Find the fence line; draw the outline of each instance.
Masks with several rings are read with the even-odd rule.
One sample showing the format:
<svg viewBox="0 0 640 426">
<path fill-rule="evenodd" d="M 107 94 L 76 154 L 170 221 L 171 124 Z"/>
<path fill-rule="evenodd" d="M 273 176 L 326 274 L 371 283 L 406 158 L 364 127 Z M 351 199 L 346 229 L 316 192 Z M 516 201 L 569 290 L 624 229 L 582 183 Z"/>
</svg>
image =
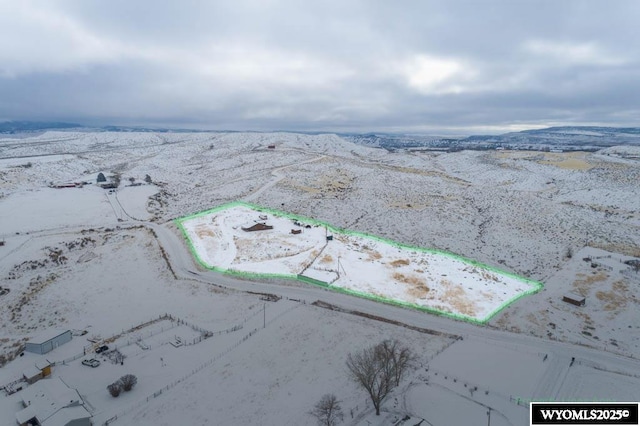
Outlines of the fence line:
<svg viewBox="0 0 640 426">
<path fill-rule="evenodd" d="M 165 392 L 206 368 L 210 366 L 214 363 L 246 341 L 251 337 L 257 333 L 259 329 L 254 329 L 237 342 L 206 362 L 195 368 L 190 372 L 160 389 L 156 391 L 139 402 L 115 415 L 103 423 L 104 426 L 108 425 L 119 418 L 141 407 L 145 403 L 161 395 Z"/>
<path fill-rule="evenodd" d="M 158 397 L 167 391 L 211 365 L 223 357 L 228 354 L 257 333 L 261 329 L 255 328 L 247 334 L 241 339 L 231 346 L 228 347 L 223 351 L 199 366 L 195 368 L 181 378 L 175 380 L 169 384 L 149 395 L 145 399 L 113 416 L 104 422 L 102 426 L 107 426 L 121 417 L 132 412 L 151 400 Z M 297 304 L 282 312 L 265 323 L 265 327 L 286 314 L 299 307 L 301 305 Z M 238 330 L 242 328 L 242 325 L 238 325 L 226 330 L 218 331 L 219 334 Z M 262 313 L 262 311 L 258 311 L 258 313 Z"/>
<path fill-rule="evenodd" d="M 486 387 L 473 383 L 467 380 L 460 379 L 460 378 L 447 372 L 440 370 L 436 370 L 429 368 L 425 371 L 430 374 L 432 373 L 435 377 L 441 377 L 447 381 L 451 380 L 454 383 L 458 383 L 464 387 L 468 391 L 472 397 L 475 392 L 483 393 L 485 396 L 491 394 L 510 401 L 520 405 L 520 404 L 516 402 L 516 398 L 510 395 L 508 396 L 494 390 L 490 390 Z M 428 377 L 426 380 L 429 381 Z"/>
<path fill-rule="evenodd" d="M 241 329 L 243 325 L 237 325 L 225 330 L 214 332 L 208 330 L 170 314 L 165 313 L 151 320 L 144 322 L 118 334 L 105 339 L 99 339 L 104 343 L 111 343 L 123 337 L 123 335 L 140 331 L 143 328 L 164 320 L 170 321 L 171 325 L 168 328 L 162 327 L 158 330 L 146 332 L 149 334 L 140 334 L 135 338 L 129 338 L 126 343 L 122 343 L 118 345 L 114 345 L 114 349 L 126 347 L 138 342 L 144 338 L 148 338 L 184 324 L 202 335 L 198 338 L 193 340 L 191 344 L 196 344 L 209 337 Z M 91 353 L 94 351 L 95 344 L 83 346 L 83 352 L 63 360 L 53 362 L 52 366 L 59 364 L 65 364 L 74 361 Z"/>
</svg>

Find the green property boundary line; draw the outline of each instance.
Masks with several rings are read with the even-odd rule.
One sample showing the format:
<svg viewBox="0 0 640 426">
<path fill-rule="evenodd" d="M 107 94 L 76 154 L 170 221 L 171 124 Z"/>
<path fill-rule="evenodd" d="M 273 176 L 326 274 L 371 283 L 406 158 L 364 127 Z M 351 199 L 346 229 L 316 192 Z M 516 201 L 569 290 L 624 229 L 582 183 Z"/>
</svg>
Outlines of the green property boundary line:
<svg viewBox="0 0 640 426">
<path fill-rule="evenodd" d="M 263 278 L 290 279 L 300 281 L 342 293 L 380 302 L 413 309 L 433 314 L 476 324 L 485 324 L 503 310 L 523 297 L 537 293 L 543 288 L 543 284 L 537 281 L 470 259 L 445 251 L 412 246 L 400 243 L 381 237 L 360 232 L 343 229 L 318 220 L 276 210 L 241 201 L 234 201 L 216 207 L 174 220 L 185 239 L 191 251 L 199 265 L 208 270 L 224 274 L 246 278 Z M 530 290 L 521 293 L 506 301 L 489 313 L 482 320 L 467 315 L 453 313 L 398 300 L 376 296 L 371 294 L 329 285 L 322 281 L 299 275 L 270 273 L 262 273 L 246 272 L 212 266 L 203 261 L 182 223 L 200 217 L 225 210 L 234 207 L 245 207 L 260 212 L 267 212 L 279 217 L 290 218 L 306 224 L 322 226 L 334 233 L 356 236 L 376 241 L 398 248 L 443 256 L 515 279 L 531 286 Z"/>
</svg>

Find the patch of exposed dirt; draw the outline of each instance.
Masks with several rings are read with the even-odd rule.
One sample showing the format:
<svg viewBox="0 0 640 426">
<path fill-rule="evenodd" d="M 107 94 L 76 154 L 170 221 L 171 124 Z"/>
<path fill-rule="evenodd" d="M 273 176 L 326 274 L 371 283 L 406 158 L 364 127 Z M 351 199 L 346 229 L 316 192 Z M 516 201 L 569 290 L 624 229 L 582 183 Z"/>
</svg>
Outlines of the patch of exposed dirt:
<svg viewBox="0 0 640 426">
<path fill-rule="evenodd" d="M 399 282 L 407 284 L 418 285 L 426 285 L 426 281 L 424 278 L 416 276 L 408 276 L 397 272 L 393 274 L 393 279 Z"/>
<path fill-rule="evenodd" d="M 373 261 L 374 260 L 378 260 L 382 258 L 382 255 L 377 251 L 368 249 L 364 251 L 368 254 L 369 260 Z"/>
<path fill-rule="evenodd" d="M 472 316 L 476 316 L 476 308 L 475 304 L 467 299 L 465 291 L 461 286 L 455 285 L 448 280 L 442 279 L 440 283 L 443 289 L 443 294 L 442 299 L 450 303 L 454 308 L 458 312 L 465 315 Z"/>
<path fill-rule="evenodd" d="M 614 253 L 619 253 L 627 256 L 636 257 L 640 257 L 640 247 L 636 246 L 627 245 L 619 244 L 600 244 L 592 242 L 588 244 L 588 246 L 600 249 L 606 251 Z"/>
<path fill-rule="evenodd" d="M 410 264 L 410 261 L 406 259 L 396 259 L 388 264 L 394 267 L 407 266 Z"/>
<path fill-rule="evenodd" d="M 195 231 L 198 236 L 198 237 L 202 238 L 207 237 L 211 237 L 215 238 L 216 236 L 212 229 L 211 229 L 205 225 L 201 225 L 196 228 Z"/>
<path fill-rule="evenodd" d="M 606 281 L 609 277 L 609 275 L 602 271 L 592 275 L 587 275 L 580 273 L 576 275 L 578 279 L 574 281 L 573 286 L 574 291 L 579 294 L 586 297 L 594 285 L 594 284 L 599 282 Z"/>
<path fill-rule="evenodd" d="M 612 286 L 611 291 L 596 291 L 596 298 L 604 303 L 603 308 L 606 311 L 615 311 L 623 309 L 626 307 L 629 300 L 629 290 L 628 283 L 622 279 L 613 283 Z"/>
</svg>

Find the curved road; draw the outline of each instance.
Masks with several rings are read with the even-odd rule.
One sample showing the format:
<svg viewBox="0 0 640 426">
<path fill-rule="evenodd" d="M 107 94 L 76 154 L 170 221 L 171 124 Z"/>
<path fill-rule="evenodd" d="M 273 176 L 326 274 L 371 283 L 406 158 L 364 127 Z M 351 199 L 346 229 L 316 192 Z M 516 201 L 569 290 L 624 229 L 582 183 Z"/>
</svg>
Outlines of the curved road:
<svg viewBox="0 0 640 426">
<path fill-rule="evenodd" d="M 156 232 L 159 243 L 166 252 L 174 272 L 178 278 L 196 280 L 234 290 L 270 293 L 285 297 L 304 300 L 310 302 L 321 300 L 344 308 L 382 317 L 419 327 L 427 328 L 468 338 L 472 337 L 486 341 L 492 341 L 501 346 L 516 346 L 521 345 L 536 349 L 532 352 L 552 353 L 560 358 L 589 360 L 605 370 L 614 371 L 628 375 L 637 375 L 640 370 L 640 361 L 608 352 L 569 343 L 546 340 L 531 336 L 499 330 L 395 306 L 388 305 L 293 281 L 283 281 L 272 280 L 260 282 L 254 281 L 247 281 L 231 276 L 212 271 L 204 270 L 196 264 L 182 237 L 173 225 L 160 225 L 152 223 L 143 223 Z"/>
</svg>

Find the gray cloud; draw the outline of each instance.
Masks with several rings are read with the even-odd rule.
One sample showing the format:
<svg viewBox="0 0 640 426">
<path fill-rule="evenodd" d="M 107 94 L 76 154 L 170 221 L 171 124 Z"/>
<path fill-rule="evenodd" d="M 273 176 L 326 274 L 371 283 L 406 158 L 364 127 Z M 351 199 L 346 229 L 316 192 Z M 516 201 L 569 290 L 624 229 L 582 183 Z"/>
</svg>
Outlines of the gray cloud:
<svg viewBox="0 0 640 426">
<path fill-rule="evenodd" d="M 321 130 L 470 131 L 559 124 L 637 125 L 640 51 L 637 21 L 640 16 L 640 3 L 633 1 L 607 2 L 584 0 L 520 2 L 508 1 L 349 1 L 301 2 L 297 1 L 171 2 L 129 1 L 91 2 L 76 0 L 15 2 L 0 0 L 0 119 L 62 119 L 97 124 L 148 124 L 207 128 Z"/>
</svg>

